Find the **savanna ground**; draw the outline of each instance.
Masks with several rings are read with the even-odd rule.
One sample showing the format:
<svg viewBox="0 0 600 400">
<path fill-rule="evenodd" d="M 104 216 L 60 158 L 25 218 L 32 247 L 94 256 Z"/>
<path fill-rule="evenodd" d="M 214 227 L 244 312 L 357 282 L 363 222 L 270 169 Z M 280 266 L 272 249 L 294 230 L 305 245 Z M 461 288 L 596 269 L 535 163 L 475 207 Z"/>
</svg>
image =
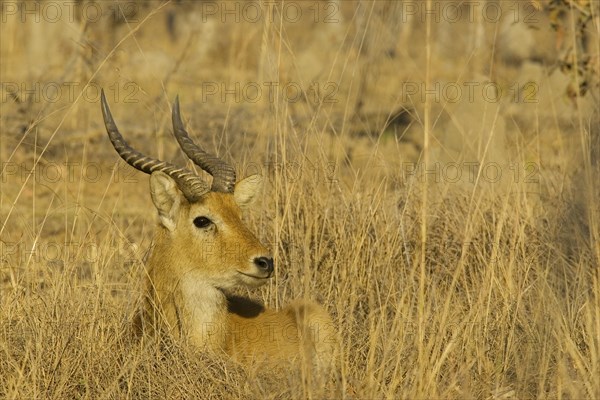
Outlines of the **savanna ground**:
<svg viewBox="0 0 600 400">
<path fill-rule="evenodd" d="M 598 2 L 584 1 L 482 1 L 478 2 L 334 1 L 240 2 L 219 2 L 2 2 L 0 41 L 1 102 L 0 283 L 0 399 L 49 398 L 463 398 L 486 399 L 537 398 L 600 398 L 600 175 Z M 276 276 L 264 287 L 246 294 L 277 308 L 296 298 L 316 299 L 328 309 L 340 331 L 339 355 L 330 376 L 307 379 L 303 370 L 274 371 L 237 365 L 225 357 L 199 353 L 179 343 L 140 341 L 130 335 L 130 323 L 141 298 L 144 263 L 151 246 L 156 217 L 148 191 L 148 178 L 121 162 L 106 137 L 99 105 L 99 88 L 104 87 L 119 127 L 130 143 L 147 154 L 182 164 L 186 162 L 171 135 L 170 106 L 178 93 L 191 135 L 200 143 L 234 164 L 240 177 L 258 172 L 267 177 L 262 199 L 245 218 L 276 256 Z"/>
</svg>

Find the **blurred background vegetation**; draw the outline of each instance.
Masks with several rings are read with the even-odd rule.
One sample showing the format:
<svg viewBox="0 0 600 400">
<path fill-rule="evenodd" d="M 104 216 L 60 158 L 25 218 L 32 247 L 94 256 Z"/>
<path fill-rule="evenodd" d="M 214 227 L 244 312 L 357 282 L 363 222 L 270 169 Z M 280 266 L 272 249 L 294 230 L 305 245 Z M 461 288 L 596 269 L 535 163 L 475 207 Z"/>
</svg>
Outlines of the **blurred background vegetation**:
<svg viewBox="0 0 600 400">
<path fill-rule="evenodd" d="M 212 396 L 223 398 L 600 398 L 600 112 L 600 2 L 587 0 L 443 1 L 292 0 L 288 1 L 0 1 L 0 179 L 0 398 L 196 398 Z M 248 217 L 250 225 L 273 250 L 277 263 L 275 280 L 253 295 L 274 308 L 300 296 L 320 300 L 333 315 L 342 336 L 339 362 L 331 376 L 309 383 L 292 371 L 282 375 L 260 370 L 245 370 L 222 358 L 196 354 L 173 343 L 151 348 L 128 337 L 129 322 L 140 298 L 145 258 L 150 250 L 155 220 L 145 177 L 120 162 L 106 136 L 99 105 L 99 88 L 104 88 L 118 125 L 130 144 L 147 154 L 184 165 L 186 161 L 171 135 L 170 106 L 178 93 L 191 135 L 203 146 L 235 164 L 239 177 L 258 172 L 268 177 L 263 199 Z"/>
</svg>

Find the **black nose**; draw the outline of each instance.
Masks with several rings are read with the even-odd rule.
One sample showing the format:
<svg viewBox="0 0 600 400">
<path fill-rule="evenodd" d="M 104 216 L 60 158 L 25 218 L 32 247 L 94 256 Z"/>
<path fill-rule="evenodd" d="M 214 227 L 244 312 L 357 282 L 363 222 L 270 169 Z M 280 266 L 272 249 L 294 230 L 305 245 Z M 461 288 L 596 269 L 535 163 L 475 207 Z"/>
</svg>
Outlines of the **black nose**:
<svg viewBox="0 0 600 400">
<path fill-rule="evenodd" d="M 262 270 L 269 273 L 270 275 L 273 271 L 274 267 L 273 259 L 268 257 L 258 257 L 254 259 L 254 263 Z"/>
</svg>

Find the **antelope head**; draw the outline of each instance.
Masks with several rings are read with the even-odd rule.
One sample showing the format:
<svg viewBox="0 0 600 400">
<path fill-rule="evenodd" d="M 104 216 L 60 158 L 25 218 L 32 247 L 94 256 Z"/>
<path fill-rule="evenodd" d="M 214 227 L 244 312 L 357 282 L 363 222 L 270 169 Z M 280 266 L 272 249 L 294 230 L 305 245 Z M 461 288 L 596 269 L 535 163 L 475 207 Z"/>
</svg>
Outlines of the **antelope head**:
<svg viewBox="0 0 600 400">
<path fill-rule="evenodd" d="M 111 142 L 122 159 L 135 168 L 150 175 L 151 198 L 158 212 L 160 224 L 153 254 L 160 253 L 161 262 L 154 262 L 152 268 L 162 268 L 162 275 L 173 274 L 175 279 L 181 279 L 188 274 L 203 283 L 219 289 L 230 289 L 237 286 L 256 287 L 266 282 L 273 272 L 273 261 L 268 251 L 242 221 L 241 216 L 242 209 L 252 203 L 262 185 L 262 177 L 254 175 L 236 183 L 236 175 L 233 167 L 215 156 L 207 153 L 191 140 L 182 123 L 178 98 L 174 103 L 172 115 L 173 132 L 182 150 L 194 163 L 214 177 L 210 186 L 192 171 L 146 156 L 129 146 L 120 133 L 114 121 L 103 92 L 101 98 L 104 121 Z"/>
</svg>

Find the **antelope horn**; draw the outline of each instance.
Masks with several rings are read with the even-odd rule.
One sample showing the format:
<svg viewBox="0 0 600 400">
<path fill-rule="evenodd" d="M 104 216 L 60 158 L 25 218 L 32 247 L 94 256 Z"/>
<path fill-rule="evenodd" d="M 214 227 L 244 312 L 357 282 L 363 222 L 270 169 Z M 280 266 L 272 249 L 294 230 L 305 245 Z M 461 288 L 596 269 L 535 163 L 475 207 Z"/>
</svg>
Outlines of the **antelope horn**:
<svg viewBox="0 0 600 400">
<path fill-rule="evenodd" d="M 183 125 L 180 113 L 179 100 L 177 95 L 173 108 L 172 117 L 173 128 L 174 134 L 181 148 L 190 159 L 201 168 L 213 176 L 213 180 L 211 188 L 212 191 L 229 193 L 233 192 L 236 179 L 236 174 L 234 168 L 224 161 L 213 155 L 206 152 L 191 140 Z"/>
<path fill-rule="evenodd" d="M 129 146 L 120 133 L 114 121 L 104 94 L 103 89 L 101 92 L 101 103 L 103 116 L 108 135 L 115 149 L 122 159 L 135 168 L 147 174 L 157 171 L 165 173 L 175 180 L 179 188 L 187 199 L 191 202 L 197 201 L 201 196 L 209 191 L 208 185 L 193 172 L 185 168 L 179 168 L 172 164 L 146 156 Z"/>
</svg>

